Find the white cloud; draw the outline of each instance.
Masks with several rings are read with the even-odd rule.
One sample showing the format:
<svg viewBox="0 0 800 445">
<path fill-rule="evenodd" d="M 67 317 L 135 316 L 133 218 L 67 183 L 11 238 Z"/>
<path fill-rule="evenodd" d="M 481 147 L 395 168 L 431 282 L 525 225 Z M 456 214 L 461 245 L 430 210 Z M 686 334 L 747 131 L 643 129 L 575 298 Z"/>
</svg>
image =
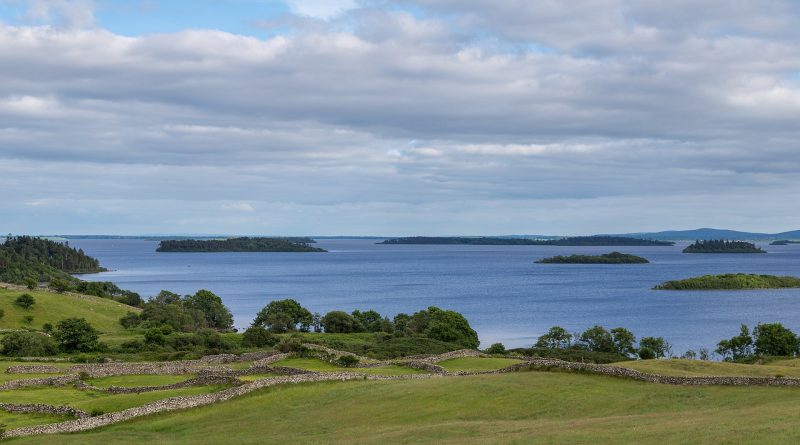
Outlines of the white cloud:
<svg viewBox="0 0 800 445">
<path fill-rule="evenodd" d="M 255 208 L 250 204 L 246 202 L 241 202 L 237 203 L 228 203 L 221 205 L 221 210 L 225 211 L 248 212 L 254 212 Z"/>
</svg>

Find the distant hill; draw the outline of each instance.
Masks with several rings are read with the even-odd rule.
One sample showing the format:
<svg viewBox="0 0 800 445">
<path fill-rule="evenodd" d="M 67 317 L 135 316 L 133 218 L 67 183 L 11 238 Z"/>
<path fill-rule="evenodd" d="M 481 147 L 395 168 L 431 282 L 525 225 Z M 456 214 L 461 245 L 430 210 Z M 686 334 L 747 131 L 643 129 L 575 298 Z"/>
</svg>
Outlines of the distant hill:
<svg viewBox="0 0 800 445">
<path fill-rule="evenodd" d="M 281 238 L 259 238 L 242 237 L 220 240 L 162 240 L 156 250 L 158 252 L 327 252 L 323 249 L 312 247 L 307 243 L 316 241 L 306 238 L 295 238 L 291 239 Z"/>
<path fill-rule="evenodd" d="M 671 240 L 706 240 L 721 239 L 744 240 L 800 240 L 800 230 L 777 233 L 769 233 L 747 232 L 723 229 L 705 228 L 699 228 L 701 229 L 673 231 L 649 232 L 619 234 L 614 236 Z"/>
<path fill-rule="evenodd" d="M 568 237 L 548 240 L 516 238 L 463 237 L 426 237 L 418 236 L 389 239 L 376 244 L 412 244 L 435 245 L 537 245 L 560 246 L 672 246 L 673 242 L 627 237 L 599 236 Z"/>
</svg>

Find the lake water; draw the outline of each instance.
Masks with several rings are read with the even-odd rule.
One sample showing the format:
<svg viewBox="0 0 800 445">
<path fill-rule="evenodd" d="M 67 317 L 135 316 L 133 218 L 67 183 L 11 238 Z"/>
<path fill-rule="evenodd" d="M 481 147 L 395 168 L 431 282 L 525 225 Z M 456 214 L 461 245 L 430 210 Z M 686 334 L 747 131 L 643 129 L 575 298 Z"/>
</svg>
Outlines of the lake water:
<svg viewBox="0 0 800 445">
<path fill-rule="evenodd" d="M 330 253 L 155 253 L 157 242 L 138 240 L 72 240 L 70 244 L 99 259 L 111 272 L 80 277 L 84 279 L 110 281 L 147 297 L 166 289 L 183 294 L 206 288 L 219 295 L 234 314 L 236 327 L 247 327 L 259 309 L 273 299 L 294 298 L 311 311 L 324 313 L 330 310 L 374 309 L 383 314 L 410 313 L 433 305 L 463 313 L 480 336 L 483 347 L 498 341 L 510 347 L 529 346 L 552 325 L 560 325 L 575 333 L 595 324 L 628 327 L 638 336 L 663 336 L 673 345 L 675 354 L 705 346 L 712 350 L 717 341 L 737 334 L 741 323 L 780 322 L 800 333 L 800 289 L 769 291 L 672 292 L 650 290 L 655 285 L 667 280 L 710 274 L 742 272 L 800 276 L 800 245 L 763 246 L 770 254 L 753 255 L 681 254 L 682 246 L 611 248 L 605 247 L 376 245 L 374 240 L 340 239 L 320 241 L 318 245 Z M 549 265 L 532 263 L 537 259 L 558 254 L 605 253 L 614 250 L 644 256 L 653 263 L 642 265 Z"/>
</svg>

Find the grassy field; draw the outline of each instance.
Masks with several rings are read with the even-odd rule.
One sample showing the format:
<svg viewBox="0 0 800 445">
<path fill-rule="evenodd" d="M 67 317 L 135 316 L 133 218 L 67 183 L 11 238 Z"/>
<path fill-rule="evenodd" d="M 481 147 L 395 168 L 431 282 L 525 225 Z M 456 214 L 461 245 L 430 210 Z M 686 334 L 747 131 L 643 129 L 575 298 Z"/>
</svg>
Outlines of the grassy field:
<svg viewBox="0 0 800 445">
<path fill-rule="evenodd" d="M 343 372 L 341 371 L 369 374 L 394 375 L 400 375 L 424 373 L 424 371 L 406 367 L 393 365 L 374 368 L 344 368 L 316 358 L 289 358 L 273 363 L 273 366 L 282 366 L 302 369 L 311 371 L 330 372 Z"/>
<path fill-rule="evenodd" d="M 39 403 L 60 406 L 65 404 L 71 407 L 76 408 L 89 412 L 96 410 L 103 412 L 109 412 L 118 411 L 174 396 L 202 394 L 220 390 L 222 386 L 211 385 L 213 386 L 194 387 L 163 391 L 156 391 L 138 394 L 111 394 L 103 392 L 79 390 L 72 387 L 37 387 L 8 391 L 0 391 L 0 401 L 22 404 L 32 404 Z M 9 429 L 30 424 L 28 417 L 0 411 L 0 424 L 5 424 Z"/>
<path fill-rule="evenodd" d="M 475 372 L 484 371 L 492 371 L 496 370 L 520 363 L 519 360 L 504 358 L 489 357 L 485 358 L 477 357 L 461 357 L 447 360 L 437 363 L 448 371 L 452 372 L 459 371 L 471 371 Z"/>
<path fill-rule="evenodd" d="M 642 372 L 673 376 L 739 376 L 772 377 L 779 376 L 800 378 L 800 361 L 796 360 L 775 361 L 765 365 L 754 365 L 720 362 L 693 360 L 671 359 L 673 360 L 656 360 L 628 361 L 614 364 L 619 366 L 637 370 Z"/>
<path fill-rule="evenodd" d="M 0 308 L 6 313 L 0 320 L 0 329 L 41 329 L 46 322 L 54 325 L 60 320 L 71 317 L 84 317 L 97 329 L 105 334 L 124 335 L 124 329 L 119 323 L 119 319 L 130 311 L 138 311 L 138 309 L 107 299 L 89 296 L 81 296 L 40 291 L 18 291 L 6 289 L 0 289 Z M 14 304 L 14 300 L 24 293 L 29 293 L 35 298 L 36 302 L 30 309 L 24 309 Z M 28 315 L 33 316 L 33 321 L 29 325 L 23 318 Z"/>
<path fill-rule="evenodd" d="M 270 388 L 219 405 L 144 418 L 90 432 L 47 438 L 48 442 L 69 445 L 156 443 L 163 445 L 194 444 L 261 444 L 272 443 L 351 444 L 423 443 L 454 444 L 564 443 L 577 444 L 617 443 L 648 444 L 692 443 L 697 444 L 773 444 L 796 443 L 800 435 L 800 390 L 793 388 L 690 387 L 651 384 L 607 377 L 570 373 L 522 372 L 517 373 L 423 380 L 389 381 L 357 381 L 298 385 Z M 8 441 L 14 444 L 40 444 L 44 439 L 33 437 Z"/>
<path fill-rule="evenodd" d="M 111 386 L 126 387 L 157 386 L 167 385 L 181 382 L 193 378 L 193 375 L 125 375 L 121 376 L 106 377 L 87 380 L 87 384 L 103 388 Z"/>
</svg>

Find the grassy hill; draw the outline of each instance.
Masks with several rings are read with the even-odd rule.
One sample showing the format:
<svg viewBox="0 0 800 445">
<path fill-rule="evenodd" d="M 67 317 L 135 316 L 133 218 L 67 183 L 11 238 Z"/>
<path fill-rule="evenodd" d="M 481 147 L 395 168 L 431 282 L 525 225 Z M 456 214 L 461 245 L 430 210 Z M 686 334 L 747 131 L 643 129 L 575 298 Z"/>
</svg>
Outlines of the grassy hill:
<svg viewBox="0 0 800 445">
<path fill-rule="evenodd" d="M 692 360 L 674 359 L 672 360 L 649 360 L 620 362 L 615 365 L 649 373 L 672 376 L 737 376 L 770 377 L 778 376 L 800 378 L 800 363 L 797 359 L 776 361 L 765 365 L 756 365 L 733 363 Z"/>
<path fill-rule="evenodd" d="M 41 329 L 43 324 L 48 323 L 55 325 L 60 320 L 71 317 L 80 317 L 85 318 L 97 329 L 105 334 L 124 334 L 124 329 L 119 323 L 119 319 L 130 311 L 139 311 L 139 309 L 128 306 L 109 299 L 73 294 L 59 294 L 54 292 L 40 291 L 14 290 L 0 288 L 0 308 L 6 313 L 0 320 L 0 329 Z M 36 302 L 30 309 L 24 309 L 14 304 L 14 300 L 26 292 L 34 297 Z M 27 315 L 33 316 L 33 322 L 29 324 L 22 319 Z"/>
<path fill-rule="evenodd" d="M 234 443 L 238 444 L 275 443 L 346 444 L 428 443 L 460 444 L 557 443 L 588 444 L 605 443 L 626 444 L 703 443 L 772 444 L 793 443 L 800 432 L 800 412 L 796 408 L 799 393 L 795 388 L 689 387 L 652 384 L 583 374 L 539 372 L 523 372 L 508 374 L 439 379 L 394 381 L 358 381 L 294 385 L 267 389 L 218 405 L 144 418 L 86 433 L 10 440 L 12 444 L 37 444 L 45 441 L 68 445 L 156 443 L 164 445 Z"/>
</svg>

